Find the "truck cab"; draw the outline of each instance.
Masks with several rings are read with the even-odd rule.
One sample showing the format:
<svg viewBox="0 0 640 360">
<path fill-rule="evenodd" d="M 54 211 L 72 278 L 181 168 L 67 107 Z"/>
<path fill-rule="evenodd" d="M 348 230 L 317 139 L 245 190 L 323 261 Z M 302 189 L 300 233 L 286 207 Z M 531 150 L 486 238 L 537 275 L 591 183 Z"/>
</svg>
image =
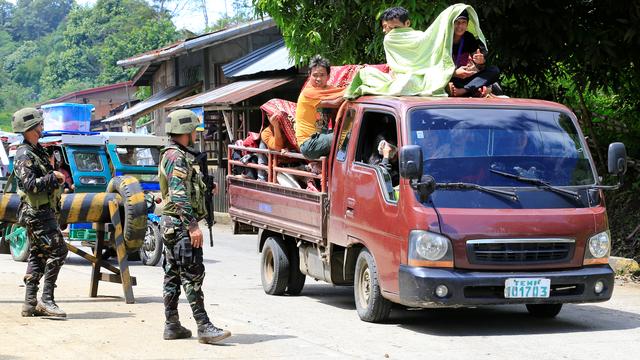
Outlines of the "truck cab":
<svg viewBox="0 0 640 360">
<path fill-rule="evenodd" d="M 610 187 L 602 185 L 576 118 L 565 106 L 545 101 L 518 99 L 474 99 L 366 96 L 345 104 L 336 124 L 332 151 L 325 160 L 326 193 L 313 194 L 300 190 L 280 190 L 280 185 L 259 185 L 251 181 L 229 177 L 230 211 L 233 221 L 259 229 L 259 248 L 262 252 L 264 290 L 289 289 L 294 272 L 339 285 L 353 285 L 357 311 L 364 321 L 382 321 L 388 316 L 392 302 L 412 307 L 472 306 L 494 304 L 525 304 L 533 316 L 554 317 L 565 303 L 607 301 L 612 295 L 614 274 L 608 264 L 611 243 L 603 192 Z M 371 156 L 379 156 L 379 138 L 398 146 L 398 155 L 390 157 L 391 172 L 371 161 Z M 614 174 L 625 173 L 624 145 L 617 143 L 610 146 L 610 171 Z M 278 253 L 289 258 L 288 278 L 279 278 Z M 272 286 L 280 280 L 284 286 Z"/>
</svg>

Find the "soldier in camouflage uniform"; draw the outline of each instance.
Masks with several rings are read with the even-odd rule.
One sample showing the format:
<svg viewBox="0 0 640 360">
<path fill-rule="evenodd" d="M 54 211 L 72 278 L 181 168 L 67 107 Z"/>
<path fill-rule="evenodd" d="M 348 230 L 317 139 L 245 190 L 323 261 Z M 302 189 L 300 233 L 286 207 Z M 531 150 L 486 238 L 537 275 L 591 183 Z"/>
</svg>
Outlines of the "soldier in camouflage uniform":
<svg viewBox="0 0 640 360">
<path fill-rule="evenodd" d="M 199 173 L 193 168 L 194 152 L 187 147 L 193 146 L 196 136 L 196 131 L 199 121 L 196 115 L 190 110 L 177 110 L 168 115 L 167 133 L 171 136 L 171 143 L 161 151 L 161 159 L 159 169 L 159 176 L 162 198 L 165 203 L 161 221 L 165 256 L 163 265 L 165 271 L 163 293 L 166 319 L 163 337 L 167 340 L 186 338 L 191 337 L 191 331 L 180 325 L 177 307 L 182 285 L 192 310 L 194 318 L 198 325 L 198 338 L 201 343 L 215 343 L 231 335 L 229 331 L 217 328 L 211 323 L 205 310 L 202 286 L 205 274 L 203 262 L 203 236 L 197 221 L 205 216 L 204 196 L 213 196 L 204 193 L 206 188 Z"/>
<path fill-rule="evenodd" d="M 26 108 L 16 112 L 12 119 L 13 132 L 23 133 L 24 141 L 18 146 L 14 161 L 14 174 L 17 185 L 17 191 L 22 201 L 18 216 L 19 223 L 26 228 L 30 244 L 27 270 L 24 279 L 26 289 L 25 300 L 22 309 L 22 316 L 45 316 L 66 317 L 66 313 L 58 307 L 54 300 L 54 291 L 57 278 L 68 252 L 56 218 L 60 202 L 61 186 L 64 182 L 64 174 L 54 170 L 49 155 L 38 142 L 43 130 L 43 118 L 39 111 L 33 108 Z M 44 276 L 44 285 L 41 299 L 37 300 L 39 282 Z"/>
</svg>

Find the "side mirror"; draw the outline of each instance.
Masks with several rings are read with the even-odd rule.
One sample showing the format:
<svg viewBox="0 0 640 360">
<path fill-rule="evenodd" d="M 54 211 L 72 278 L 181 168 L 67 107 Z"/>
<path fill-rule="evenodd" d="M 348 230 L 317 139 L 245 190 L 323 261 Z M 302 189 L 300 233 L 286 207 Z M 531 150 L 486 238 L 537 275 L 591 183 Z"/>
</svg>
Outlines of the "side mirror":
<svg viewBox="0 0 640 360">
<path fill-rule="evenodd" d="M 417 145 L 405 145 L 400 148 L 399 159 L 399 170 L 401 178 L 412 179 L 421 179 L 423 172 L 423 156 L 421 147 Z"/>
<path fill-rule="evenodd" d="M 609 144 L 608 153 L 608 171 L 610 174 L 620 176 L 625 174 L 627 170 L 627 158 L 625 146 L 622 142 L 619 142 Z"/>
</svg>

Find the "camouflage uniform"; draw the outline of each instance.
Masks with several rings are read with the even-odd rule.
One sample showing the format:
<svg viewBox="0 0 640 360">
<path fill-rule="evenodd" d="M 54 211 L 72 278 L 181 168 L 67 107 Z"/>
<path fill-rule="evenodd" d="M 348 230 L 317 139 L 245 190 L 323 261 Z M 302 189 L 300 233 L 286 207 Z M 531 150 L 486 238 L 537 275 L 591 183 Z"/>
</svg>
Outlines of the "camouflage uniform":
<svg viewBox="0 0 640 360">
<path fill-rule="evenodd" d="M 66 258 L 68 251 L 57 221 L 56 215 L 59 205 L 60 185 L 49 162 L 49 156 L 43 147 L 38 144 L 34 146 L 25 141 L 18 147 L 14 161 L 14 170 L 17 181 L 18 192 L 21 196 L 23 204 L 19 211 L 18 217 L 20 224 L 26 227 L 31 246 L 26 274 L 24 278 L 27 293 L 25 300 L 25 304 L 35 305 L 40 278 L 44 277 L 43 301 L 53 303 L 53 292 L 59 272 Z M 23 309 L 23 315 L 29 316 L 34 314 L 25 314 Z M 42 305 L 38 303 L 38 311 Z"/>
<path fill-rule="evenodd" d="M 165 273 L 163 291 L 166 318 L 168 322 L 178 322 L 178 314 L 177 307 L 182 285 L 184 289 L 195 319 L 198 325 L 207 324 L 209 320 L 204 305 L 204 297 L 202 288 L 205 272 L 202 247 L 196 248 L 192 247 L 189 235 L 189 226 L 197 226 L 198 219 L 202 216 L 198 206 L 194 209 L 194 203 L 202 203 L 201 197 L 205 195 L 193 184 L 201 181 L 200 176 L 193 168 L 193 156 L 178 144 L 174 143 L 162 150 L 162 158 L 160 164 L 160 177 L 162 196 L 166 203 L 163 212 L 161 223 L 165 253 L 164 266 Z"/>
</svg>

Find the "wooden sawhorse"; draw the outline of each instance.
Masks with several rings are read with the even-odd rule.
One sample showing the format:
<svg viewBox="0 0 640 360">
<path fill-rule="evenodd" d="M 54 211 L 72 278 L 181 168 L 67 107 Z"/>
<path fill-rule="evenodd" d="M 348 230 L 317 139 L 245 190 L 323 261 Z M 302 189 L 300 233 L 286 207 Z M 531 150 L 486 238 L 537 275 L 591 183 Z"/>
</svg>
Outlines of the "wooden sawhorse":
<svg viewBox="0 0 640 360">
<path fill-rule="evenodd" d="M 119 210 L 118 203 L 112 200 L 109 204 L 112 224 L 95 224 L 97 238 L 94 245 L 94 255 L 89 254 L 68 243 L 67 248 L 72 252 L 84 258 L 92 264 L 92 271 L 90 287 L 90 297 L 97 297 L 99 281 L 118 283 L 122 284 L 126 304 L 133 304 L 135 301 L 132 287 L 136 285 L 136 278 L 130 275 L 125 244 Z M 113 266 L 101 258 L 106 247 L 105 244 L 105 235 L 108 232 L 115 246 L 117 254 L 118 267 Z M 101 272 L 102 267 L 112 272 L 106 273 Z"/>
</svg>

